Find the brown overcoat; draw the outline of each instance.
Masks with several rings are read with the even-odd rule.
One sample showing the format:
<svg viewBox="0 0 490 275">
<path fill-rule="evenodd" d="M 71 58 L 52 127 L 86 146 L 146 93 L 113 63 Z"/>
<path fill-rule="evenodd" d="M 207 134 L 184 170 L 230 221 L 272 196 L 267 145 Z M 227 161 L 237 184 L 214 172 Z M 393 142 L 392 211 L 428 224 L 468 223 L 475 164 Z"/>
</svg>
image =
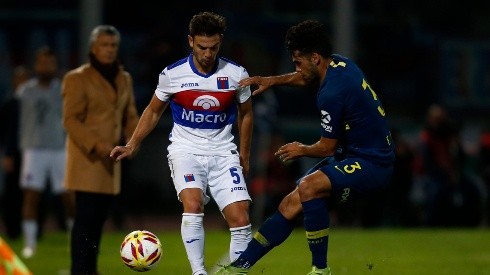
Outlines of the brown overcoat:
<svg viewBox="0 0 490 275">
<path fill-rule="evenodd" d="M 121 183 L 121 168 L 119 162 L 114 162 L 109 158 L 100 158 L 95 152 L 95 144 L 99 141 L 111 143 L 115 146 L 120 144 L 122 139 L 130 137 L 135 129 L 139 118 L 134 99 L 132 78 L 128 72 L 121 70 L 116 77 L 117 92 L 113 87 L 96 69 L 89 64 L 84 64 L 79 67 L 66 73 L 63 79 L 62 87 L 63 103 L 63 124 L 67 133 L 66 147 L 67 151 L 67 158 L 65 178 L 65 187 L 69 190 L 91 192 L 114 195 L 120 193 Z"/>
</svg>

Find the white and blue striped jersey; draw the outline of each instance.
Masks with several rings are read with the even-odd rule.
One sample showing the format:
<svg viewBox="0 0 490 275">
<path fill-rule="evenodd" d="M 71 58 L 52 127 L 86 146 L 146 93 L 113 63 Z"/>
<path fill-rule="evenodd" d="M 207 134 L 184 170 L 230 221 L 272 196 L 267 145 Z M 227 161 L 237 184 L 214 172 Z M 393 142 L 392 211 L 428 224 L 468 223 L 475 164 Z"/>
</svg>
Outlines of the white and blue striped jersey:
<svg viewBox="0 0 490 275">
<path fill-rule="evenodd" d="M 249 87 L 238 88 L 238 82 L 249 76 L 245 68 L 222 57 L 217 58 L 216 65 L 212 72 L 205 75 L 199 72 L 196 68 L 191 55 L 165 68 L 160 74 L 155 94 L 161 101 L 169 102 L 173 119 L 173 127 L 169 137 L 171 143 L 168 148 L 169 154 L 181 152 L 203 155 L 228 155 L 237 149 L 232 132 L 232 127 L 236 119 L 237 103 L 242 103 L 250 98 L 251 92 Z"/>
</svg>

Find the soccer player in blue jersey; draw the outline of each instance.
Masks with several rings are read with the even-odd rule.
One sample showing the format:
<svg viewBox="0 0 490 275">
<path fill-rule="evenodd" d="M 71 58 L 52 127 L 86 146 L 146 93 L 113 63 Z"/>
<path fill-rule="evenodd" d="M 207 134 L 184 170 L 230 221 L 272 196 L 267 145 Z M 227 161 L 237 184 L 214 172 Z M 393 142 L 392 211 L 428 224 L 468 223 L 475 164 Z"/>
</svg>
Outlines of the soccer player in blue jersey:
<svg viewBox="0 0 490 275">
<path fill-rule="evenodd" d="M 350 59 L 332 53 L 326 27 L 318 21 L 307 20 L 290 28 L 286 35 L 286 44 L 296 68 L 295 73 L 266 77 L 255 76 L 239 82 L 242 86 L 257 85 L 258 89 L 253 92 L 254 96 L 275 85 L 302 86 L 309 84 L 318 84 L 317 105 L 320 115 L 320 138 L 315 144 L 305 144 L 295 141 L 280 147 L 276 154 L 283 162 L 303 157 L 319 157 L 324 158 L 303 177 L 298 182 L 297 188 L 283 199 L 279 206 L 278 211 L 266 220 L 256 233 L 245 251 L 229 265 L 221 267 L 215 274 L 245 274 L 264 255 L 287 239 L 294 227 L 296 218 L 303 212 L 307 240 L 312 256 L 312 270 L 307 274 L 332 274 L 327 263 L 327 255 L 330 220 L 329 211 L 333 205 L 350 201 L 354 196 L 374 191 L 384 186 L 388 183 L 393 171 L 394 153 L 394 146 L 386 120 L 386 115 L 378 97 L 357 65 Z"/>
<path fill-rule="evenodd" d="M 177 195 L 183 206 L 181 233 L 193 275 L 206 275 L 204 255 L 204 206 L 210 199 L 209 194 L 213 197 L 226 220 L 231 235 L 229 251 L 230 261 L 234 260 L 246 248 L 252 237 L 251 225 L 249 219 L 249 203 L 251 199 L 248 193 L 245 178 L 248 172 L 253 119 L 251 92 L 249 87 L 239 87 L 238 82 L 250 76 L 243 67 L 218 55 L 226 26 L 224 16 L 209 12 L 203 12 L 193 16 L 190 22 L 188 40 L 192 53 L 179 61 L 163 69 L 158 78 L 158 84 L 152 99 L 144 111 L 131 138 L 125 146 L 116 146 L 111 153 L 111 157 L 118 160 L 134 155 L 143 139 L 153 130 L 166 108 L 170 106 L 174 123 L 169 138 L 171 143 L 168 147 L 168 161 Z M 235 144 L 232 129 L 233 125 L 237 125 L 239 137 L 239 147 Z"/>
</svg>

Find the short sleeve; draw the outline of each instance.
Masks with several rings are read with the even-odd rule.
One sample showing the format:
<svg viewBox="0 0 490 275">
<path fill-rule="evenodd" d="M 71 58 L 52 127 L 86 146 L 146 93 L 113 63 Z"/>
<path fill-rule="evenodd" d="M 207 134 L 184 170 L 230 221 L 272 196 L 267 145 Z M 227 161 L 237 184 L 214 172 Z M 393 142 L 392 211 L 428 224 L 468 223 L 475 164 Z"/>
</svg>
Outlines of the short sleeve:
<svg viewBox="0 0 490 275">
<path fill-rule="evenodd" d="M 248 100 L 251 96 L 251 91 L 250 86 L 247 86 L 243 87 L 239 87 L 237 90 L 237 99 L 238 103 L 242 103 Z M 240 79 L 241 80 L 249 77 L 249 75 L 246 69 L 244 68 L 240 68 L 242 69 L 239 80 Z"/>
<path fill-rule="evenodd" d="M 155 92 L 156 97 L 160 99 L 162 101 L 167 102 L 170 100 L 171 94 L 171 81 L 168 72 L 167 68 L 166 68 L 159 74 L 158 83 Z"/>
</svg>

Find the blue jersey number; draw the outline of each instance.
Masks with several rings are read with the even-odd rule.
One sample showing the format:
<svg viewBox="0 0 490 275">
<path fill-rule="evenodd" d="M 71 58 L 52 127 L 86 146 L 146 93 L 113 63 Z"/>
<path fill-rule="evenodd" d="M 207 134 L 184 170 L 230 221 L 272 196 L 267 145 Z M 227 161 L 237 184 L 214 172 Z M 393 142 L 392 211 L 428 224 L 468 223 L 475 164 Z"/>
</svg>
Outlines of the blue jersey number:
<svg viewBox="0 0 490 275">
<path fill-rule="evenodd" d="M 233 183 L 235 184 L 239 184 L 240 182 L 240 177 L 238 173 L 237 172 L 237 168 L 233 168 L 235 167 L 229 169 L 230 171 L 231 176 L 234 178 Z"/>
</svg>

